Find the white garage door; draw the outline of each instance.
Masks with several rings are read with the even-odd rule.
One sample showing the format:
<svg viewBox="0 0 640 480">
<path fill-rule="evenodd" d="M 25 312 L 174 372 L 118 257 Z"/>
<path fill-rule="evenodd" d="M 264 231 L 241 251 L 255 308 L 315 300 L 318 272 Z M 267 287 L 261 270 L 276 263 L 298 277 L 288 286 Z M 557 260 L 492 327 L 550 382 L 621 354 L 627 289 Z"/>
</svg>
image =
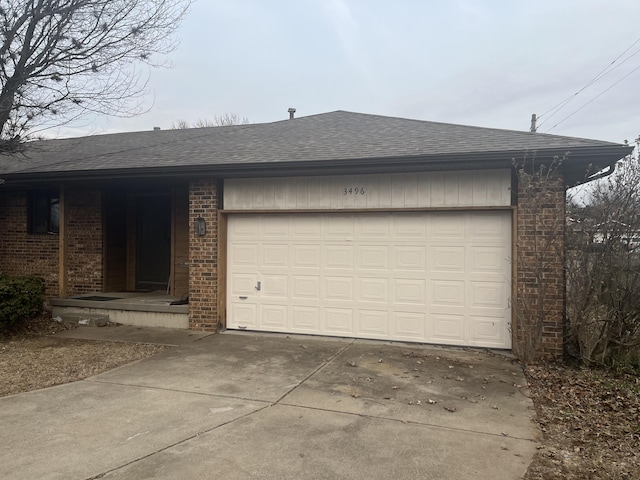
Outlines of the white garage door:
<svg viewBox="0 0 640 480">
<path fill-rule="evenodd" d="M 511 215 L 509 211 L 490 212 L 395 213 L 383 214 L 285 214 L 231 215 L 228 220 L 227 327 L 233 329 L 298 333 L 459 345 L 510 348 L 509 326 L 511 313 L 509 305 L 511 267 Z"/>
</svg>

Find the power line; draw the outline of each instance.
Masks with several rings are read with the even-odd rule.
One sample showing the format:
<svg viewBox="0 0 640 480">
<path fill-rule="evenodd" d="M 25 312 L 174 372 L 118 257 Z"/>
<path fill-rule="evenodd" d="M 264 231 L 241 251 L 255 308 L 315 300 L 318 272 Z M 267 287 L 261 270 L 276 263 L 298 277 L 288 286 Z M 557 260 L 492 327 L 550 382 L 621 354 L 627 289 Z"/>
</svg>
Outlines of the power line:
<svg viewBox="0 0 640 480">
<path fill-rule="evenodd" d="M 549 109 L 542 114 L 538 116 L 538 119 L 545 117 L 548 113 L 553 112 L 550 116 L 543 121 L 539 126 L 540 127 L 556 114 L 577 96 L 604 76 L 619 67 L 634 56 L 640 53 L 640 49 L 634 52 L 613 68 L 610 68 L 630 50 L 637 44 L 640 43 L 640 38 L 635 41 L 620 54 L 594 77 L 583 87 L 575 93 L 568 97 L 564 100 Z"/>
<path fill-rule="evenodd" d="M 617 81 L 611 85 L 599 94 L 594 97 L 586 103 L 576 110 L 569 115 L 565 117 L 548 130 L 546 132 L 550 131 L 562 123 L 566 120 L 574 115 L 594 101 L 608 91 L 621 82 L 636 71 L 640 70 L 640 65 L 629 72 Z"/>
</svg>

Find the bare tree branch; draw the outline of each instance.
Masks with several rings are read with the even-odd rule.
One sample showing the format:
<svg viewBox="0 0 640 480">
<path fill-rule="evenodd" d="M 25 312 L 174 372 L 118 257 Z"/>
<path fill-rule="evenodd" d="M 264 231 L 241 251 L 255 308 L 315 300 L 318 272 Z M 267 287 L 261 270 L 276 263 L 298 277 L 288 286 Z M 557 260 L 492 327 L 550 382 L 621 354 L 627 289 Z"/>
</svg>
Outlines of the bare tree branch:
<svg viewBox="0 0 640 480">
<path fill-rule="evenodd" d="M 203 128 L 208 127 L 215 127 L 237 125 L 244 125 L 250 123 L 247 117 L 241 117 L 234 113 L 226 113 L 222 115 L 216 115 L 211 119 L 199 119 L 193 124 L 184 119 L 180 119 L 173 123 L 172 129 Z"/>
<path fill-rule="evenodd" d="M 636 148 L 636 153 L 620 161 L 612 175 L 596 182 L 584 203 L 569 197 L 567 204 L 567 305 L 570 339 L 577 355 L 587 364 L 610 365 L 640 364 L 640 248 L 640 161 Z"/>
<path fill-rule="evenodd" d="M 20 142 L 29 132 L 34 125 L 63 124 L 68 119 L 92 112 L 110 115 L 130 116 L 140 112 L 138 99 L 146 92 L 146 77 L 137 66 L 160 66 L 166 64 L 166 55 L 177 46 L 173 36 L 192 0 L 0 0 L 0 79 L 2 86 L 0 93 L 0 140 L 6 149 Z"/>
</svg>

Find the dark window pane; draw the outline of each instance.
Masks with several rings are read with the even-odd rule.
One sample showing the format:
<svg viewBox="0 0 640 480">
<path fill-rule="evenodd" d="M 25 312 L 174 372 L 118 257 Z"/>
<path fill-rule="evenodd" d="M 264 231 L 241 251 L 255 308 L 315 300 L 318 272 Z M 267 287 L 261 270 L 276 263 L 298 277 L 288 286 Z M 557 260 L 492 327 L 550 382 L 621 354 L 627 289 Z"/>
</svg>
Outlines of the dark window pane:
<svg viewBox="0 0 640 480">
<path fill-rule="evenodd" d="M 49 231 L 53 233 L 59 233 L 60 208 L 59 199 L 52 199 L 50 208 L 49 223 Z"/>
<path fill-rule="evenodd" d="M 60 213 L 59 196 L 57 193 L 48 191 L 32 191 L 29 196 L 28 221 L 29 229 L 29 233 L 36 234 L 59 233 L 59 223 Z"/>
<path fill-rule="evenodd" d="M 33 195 L 31 205 L 31 233 L 47 233 L 48 227 L 49 203 L 47 198 L 37 195 Z"/>
</svg>

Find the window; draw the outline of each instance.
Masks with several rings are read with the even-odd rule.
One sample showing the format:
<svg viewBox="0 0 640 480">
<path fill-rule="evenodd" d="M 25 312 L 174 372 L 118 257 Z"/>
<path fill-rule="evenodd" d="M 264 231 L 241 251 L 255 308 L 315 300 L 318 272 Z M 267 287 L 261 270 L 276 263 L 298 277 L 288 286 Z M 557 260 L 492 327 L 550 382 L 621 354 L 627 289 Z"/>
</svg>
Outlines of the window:
<svg viewBox="0 0 640 480">
<path fill-rule="evenodd" d="M 31 191 L 29 197 L 29 206 L 28 210 L 29 234 L 42 234 L 59 233 L 60 205 L 58 192 L 50 191 Z"/>
</svg>

